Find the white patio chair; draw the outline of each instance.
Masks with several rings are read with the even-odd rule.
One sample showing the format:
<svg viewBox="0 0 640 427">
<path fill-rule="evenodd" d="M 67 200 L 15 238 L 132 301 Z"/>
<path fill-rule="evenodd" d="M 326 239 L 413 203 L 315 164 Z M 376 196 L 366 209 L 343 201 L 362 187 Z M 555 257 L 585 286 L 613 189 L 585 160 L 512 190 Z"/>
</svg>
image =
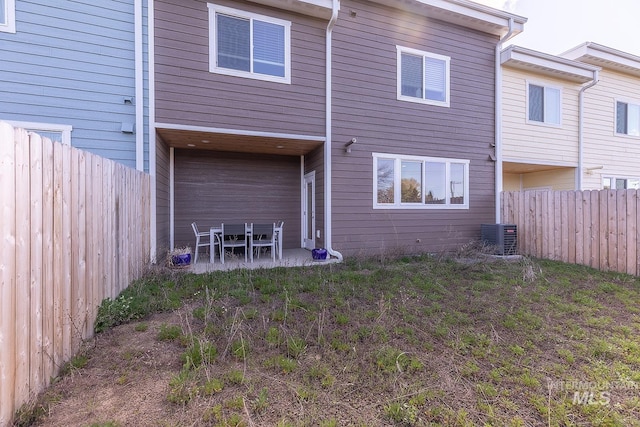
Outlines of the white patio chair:
<svg viewBox="0 0 640 427">
<path fill-rule="evenodd" d="M 225 253 L 225 249 L 242 248 L 244 249 L 245 263 L 247 262 L 247 250 L 249 229 L 246 223 L 242 224 L 223 224 L 221 226 L 221 261 L 224 265 Z"/>
<path fill-rule="evenodd" d="M 217 235 L 211 235 L 210 231 L 199 231 L 196 222 L 192 222 L 191 225 L 195 235 L 196 241 L 195 245 L 194 264 L 198 263 L 197 262 L 198 258 L 199 247 L 204 247 L 211 248 L 211 239 L 215 240 L 214 241 L 214 253 L 209 255 L 212 263 L 214 259 L 215 249 L 216 245 L 219 249 L 220 245 L 219 240 Z"/>
<path fill-rule="evenodd" d="M 253 262 L 254 250 L 258 248 L 258 257 L 262 248 L 271 248 L 272 261 L 275 262 L 276 243 L 275 234 L 275 223 L 269 224 L 251 224 L 251 231 L 250 247 L 251 251 L 251 262 Z"/>
</svg>

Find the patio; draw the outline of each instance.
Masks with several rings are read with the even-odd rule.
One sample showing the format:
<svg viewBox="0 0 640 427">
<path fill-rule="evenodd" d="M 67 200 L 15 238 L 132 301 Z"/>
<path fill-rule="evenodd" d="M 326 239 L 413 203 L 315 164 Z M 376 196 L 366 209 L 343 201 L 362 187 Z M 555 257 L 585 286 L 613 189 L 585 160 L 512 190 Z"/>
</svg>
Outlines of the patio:
<svg viewBox="0 0 640 427">
<path fill-rule="evenodd" d="M 283 267 L 298 267 L 310 265 L 321 265 L 339 262 L 334 258 L 321 261 L 314 261 L 311 255 L 311 251 L 303 248 L 295 248 L 293 249 L 283 249 L 282 258 L 281 260 L 276 257 L 276 261 L 274 263 L 269 255 L 264 255 L 260 258 L 254 257 L 254 262 L 244 262 L 244 256 L 232 256 L 228 254 L 225 257 L 225 264 L 221 263 L 217 255 L 213 264 L 209 262 L 209 255 L 205 252 L 199 255 L 198 263 L 190 266 L 188 271 L 199 274 L 215 271 L 241 269 L 253 269 Z"/>
</svg>

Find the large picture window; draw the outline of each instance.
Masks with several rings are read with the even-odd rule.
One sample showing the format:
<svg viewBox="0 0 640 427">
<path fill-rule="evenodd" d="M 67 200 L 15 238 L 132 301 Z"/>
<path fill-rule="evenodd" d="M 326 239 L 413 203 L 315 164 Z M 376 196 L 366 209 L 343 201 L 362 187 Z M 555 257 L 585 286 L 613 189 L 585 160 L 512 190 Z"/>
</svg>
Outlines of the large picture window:
<svg viewBox="0 0 640 427">
<path fill-rule="evenodd" d="M 617 101 L 616 104 L 616 133 L 621 134 L 635 136 L 640 136 L 640 105 L 636 104 Z"/>
<path fill-rule="evenodd" d="M 528 121 L 537 122 L 556 125 L 560 125 L 561 121 L 561 93 L 560 89 L 533 84 L 528 84 Z"/>
<path fill-rule="evenodd" d="M 397 82 L 397 98 L 404 101 L 417 102 L 449 107 L 450 57 L 403 47 L 397 46 L 397 67 L 398 71 Z"/>
<path fill-rule="evenodd" d="M 15 0 L 0 0 L 0 32 L 4 32 L 15 33 Z"/>
<path fill-rule="evenodd" d="M 290 22 L 212 4 L 209 4 L 210 44 L 210 71 L 218 73 L 285 83 L 290 83 Z"/>
<path fill-rule="evenodd" d="M 468 209 L 469 160 L 411 156 L 406 156 L 378 153 L 373 153 L 374 187 L 374 208 L 381 209 L 412 209 L 416 208 L 455 209 Z"/>
</svg>

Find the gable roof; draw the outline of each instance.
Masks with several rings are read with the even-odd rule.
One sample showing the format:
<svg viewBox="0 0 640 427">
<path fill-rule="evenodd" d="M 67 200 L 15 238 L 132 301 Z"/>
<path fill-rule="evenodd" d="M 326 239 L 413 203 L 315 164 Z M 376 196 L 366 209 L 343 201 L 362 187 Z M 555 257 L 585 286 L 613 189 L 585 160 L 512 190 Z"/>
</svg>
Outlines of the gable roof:
<svg viewBox="0 0 640 427">
<path fill-rule="evenodd" d="M 600 67 L 589 64 L 568 59 L 558 56 L 548 54 L 514 45 L 512 45 L 501 51 L 501 65 L 506 66 L 552 77 L 555 77 L 582 84 L 593 80 L 595 72 L 600 70 Z"/>
<path fill-rule="evenodd" d="M 513 19 L 513 30 L 510 38 L 523 31 L 527 18 L 516 15 L 467 0 L 368 0 L 376 3 L 432 18 L 499 36 L 507 34 L 509 30 L 509 21 Z M 329 19 L 332 13 L 333 0 L 249 0 L 253 2 L 316 17 L 320 18 Z"/>
<path fill-rule="evenodd" d="M 611 69 L 620 72 L 640 77 L 640 57 L 635 55 L 592 42 L 586 42 L 561 54 L 562 57 L 599 66 L 606 69 Z"/>
</svg>

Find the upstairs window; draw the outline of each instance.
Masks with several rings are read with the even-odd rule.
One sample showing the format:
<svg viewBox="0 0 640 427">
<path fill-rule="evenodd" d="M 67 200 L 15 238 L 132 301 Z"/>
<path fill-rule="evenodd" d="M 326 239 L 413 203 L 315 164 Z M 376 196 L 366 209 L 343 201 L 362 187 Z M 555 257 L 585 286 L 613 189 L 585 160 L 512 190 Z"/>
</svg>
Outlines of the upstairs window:
<svg viewBox="0 0 640 427">
<path fill-rule="evenodd" d="M 640 105 L 616 101 L 616 133 L 621 134 L 635 136 L 640 136 Z"/>
<path fill-rule="evenodd" d="M 449 57 L 397 46 L 397 99 L 406 101 L 423 103 L 441 106 L 449 107 L 450 77 L 450 61 Z"/>
<path fill-rule="evenodd" d="M 290 22 L 220 6 L 208 3 L 209 11 L 210 39 L 210 72 L 265 80 L 290 84 Z"/>
<path fill-rule="evenodd" d="M 548 87 L 532 84 L 528 84 L 528 120 L 534 122 L 538 122 L 555 125 L 560 125 L 561 111 L 561 91 L 557 88 Z"/>
<path fill-rule="evenodd" d="M 4 32 L 15 33 L 15 0 L 0 0 L 0 32 Z"/>
<path fill-rule="evenodd" d="M 379 209 L 469 209 L 469 160 L 426 157 L 373 153 L 374 163 L 374 208 Z"/>
</svg>

